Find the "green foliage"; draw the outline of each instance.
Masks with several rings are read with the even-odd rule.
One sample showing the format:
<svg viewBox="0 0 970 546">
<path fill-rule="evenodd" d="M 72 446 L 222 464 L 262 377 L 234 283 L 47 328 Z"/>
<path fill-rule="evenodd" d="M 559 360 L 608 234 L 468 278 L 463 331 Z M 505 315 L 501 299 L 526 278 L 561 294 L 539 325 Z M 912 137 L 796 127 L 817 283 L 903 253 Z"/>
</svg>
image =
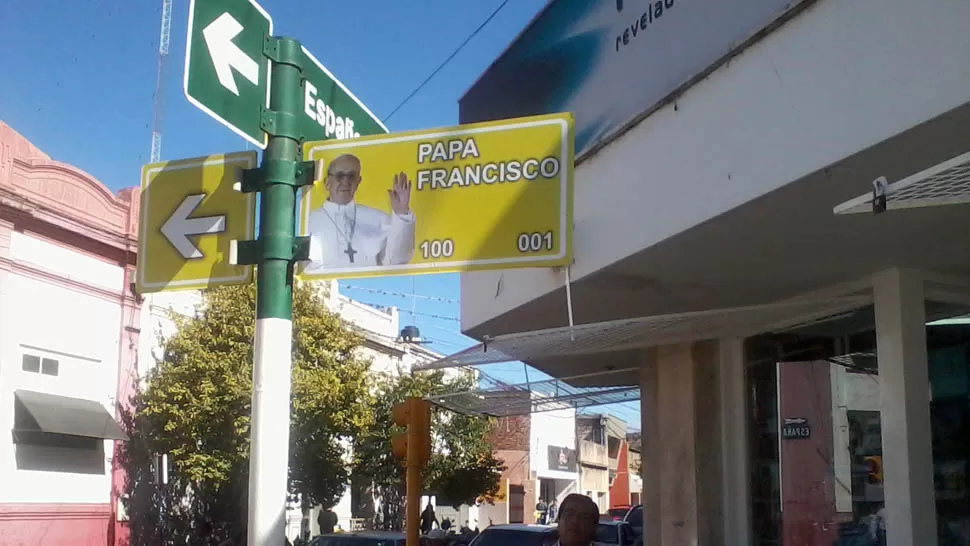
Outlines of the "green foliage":
<svg viewBox="0 0 970 546">
<path fill-rule="evenodd" d="M 475 378 L 471 373 L 448 377 L 442 370 L 382 378 L 378 383 L 374 412 L 374 425 L 364 434 L 358 436 L 354 444 L 353 474 L 372 482 L 375 495 L 381 502 L 383 511 L 377 518 L 377 526 L 387 529 L 400 529 L 403 521 L 403 505 L 405 472 L 400 460 L 392 455 L 390 449 L 391 436 L 402 429 L 396 429 L 391 416 L 393 406 L 409 397 L 439 395 L 475 389 Z M 433 493 L 455 505 L 473 504 L 478 497 L 496 494 L 503 466 L 492 454 L 492 448 L 487 438 L 493 424 L 488 418 L 458 414 L 435 407 L 432 416 L 433 452 L 423 478 L 425 491 Z"/>
<path fill-rule="evenodd" d="M 253 336 L 255 331 L 255 288 L 251 285 L 207 290 L 203 304 L 194 318 L 176 317 L 178 331 L 163 344 L 164 355 L 141 398 L 132 422 L 142 429 L 146 449 L 171 455 L 175 488 L 187 492 L 196 512 L 211 514 L 208 525 L 228 525 L 234 538 L 244 537 L 251 409 Z M 300 494 L 307 504 L 334 505 L 350 479 L 339 438 L 356 436 L 373 423 L 372 401 L 367 380 L 369 363 L 355 356 L 361 338 L 347 329 L 339 317 L 326 309 L 317 284 L 294 285 L 294 338 L 292 380 L 289 483 L 291 496 Z"/>
</svg>

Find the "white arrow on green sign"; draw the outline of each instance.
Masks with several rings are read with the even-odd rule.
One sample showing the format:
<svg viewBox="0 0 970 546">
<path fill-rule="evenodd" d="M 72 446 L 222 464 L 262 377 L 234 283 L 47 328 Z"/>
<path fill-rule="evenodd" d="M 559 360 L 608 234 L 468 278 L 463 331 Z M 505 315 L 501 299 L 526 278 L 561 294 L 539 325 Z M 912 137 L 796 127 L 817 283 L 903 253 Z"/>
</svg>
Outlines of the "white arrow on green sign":
<svg viewBox="0 0 970 546">
<path fill-rule="evenodd" d="M 184 78 L 184 92 L 190 102 L 256 146 L 264 149 L 268 140 L 260 125 L 261 109 L 268 106 L 271 63 L 262 53 L 265 38 L 272 35 L 273 25 L 270 15 L 254 0 L 191 0 L 190 4 Z"/>
<path fill-rule="evenodd" d="M 190 102 L 256 146 L 266 148 L 267 136 L 260 126 L 262 108 L 269 105 L 271 61 L 263 55 L 263 44 L 273 31 L 273 23 L 269 14 L 254 0 L 191 0 L 189 16 L 184 81 L 184 92 Z M 298 128 L 306 140 L 311 141 L 387 133 L 387 127 L 304 47 L 302 63 L 304 72 L 300 103 L 303 107 Z"/>
</svg>

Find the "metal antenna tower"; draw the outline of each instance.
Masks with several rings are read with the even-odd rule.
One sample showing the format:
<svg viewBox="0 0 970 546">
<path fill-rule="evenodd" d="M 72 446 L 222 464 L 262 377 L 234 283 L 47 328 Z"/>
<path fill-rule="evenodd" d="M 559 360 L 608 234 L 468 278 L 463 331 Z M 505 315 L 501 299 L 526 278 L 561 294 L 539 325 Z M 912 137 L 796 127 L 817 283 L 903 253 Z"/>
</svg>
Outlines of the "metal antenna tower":
<svg viewBox="0 0 970 546">
<path fill-rule="evenodd" d="M 172 8 L 172 0 L 162 0 L 161 26 L 157 64 L 157 77 L 153 108 L 153 124 L 150 159 L 151 163 L 160 161 L 162 136 L 161 123 L 162 119 L 162 107 L 164 70 L 169 50 Z"/>
</svg>

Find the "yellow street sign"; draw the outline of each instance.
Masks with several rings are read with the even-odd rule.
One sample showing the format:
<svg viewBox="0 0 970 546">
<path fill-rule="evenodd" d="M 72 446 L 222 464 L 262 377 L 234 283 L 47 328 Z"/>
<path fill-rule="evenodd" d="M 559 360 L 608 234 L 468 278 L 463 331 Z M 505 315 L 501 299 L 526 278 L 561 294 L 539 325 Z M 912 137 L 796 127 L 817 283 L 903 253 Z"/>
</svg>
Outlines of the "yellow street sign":
<svg viewBox="0 0 970 546">
<path fill-rule="evenodd" d="M 302 265 L 302 278 L 356 277 L 566 265 L 571 261 L 572 227 L 573 119 L 571 114 L 554 114 L 447 128 L 363 137 L 350 140 L 311 142 L 304 144 L 304 157 L 317 162 L 318 181 L 301 197 L 300 232 L 310 237 L 310 260 Z"/>
<path fill-rule="evenodd" d="M 137 275 L 137 288 L 140 293 L 207 288 L 218 285 L 243 284 L 252 282 L 253 267 L 230 264 L 231 241 L 253 239 L 255 230 L 255 194 L 238 192 L 233 186 L 242 180 L 242 170 L 256 167 L 256 151 L 163 162 L 146 165 L 142 168 L 139 249 Z"/>
</svg>

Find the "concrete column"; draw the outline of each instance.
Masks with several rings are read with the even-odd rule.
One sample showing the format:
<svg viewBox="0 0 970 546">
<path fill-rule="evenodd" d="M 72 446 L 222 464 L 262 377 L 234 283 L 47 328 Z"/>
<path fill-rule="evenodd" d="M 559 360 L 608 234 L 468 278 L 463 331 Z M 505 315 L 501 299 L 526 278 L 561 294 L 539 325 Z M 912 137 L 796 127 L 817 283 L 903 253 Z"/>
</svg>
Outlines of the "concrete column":
<svg viewBox="0 0 970 546">
<path fill-rule="evenodd" d="M 891 269 L 875 275 L 873 280 L 879 372 L 886 526 L 888 546 L 936 546 L 937 540 L 930 419 L 928 366 L 923 288 L 922 279 L 910 271 Z"/>
<path fill-rule="evenodd" d="M 750 458 L 749 416 L 747 405 L 747 395 L 743 339 L 732 338 L 720 340 L 720 364 L 719 369 L 721 442 L 722 452 L 721 456 L 723 475 L 722 503 L 724 516 L 724 544 L 751 545 L 751 511 L 749 462 Z"/>
<path fill-rule="evenodd" d="M 716 341 L 662 347 L 648 353 L 642 369 L 643 458 L 645 521 L 645 546 L 672 546 L 686 545 L 711 546 L 724 544 L 723 515 L 721 389 L 719 382 L 719 349 Z"/>
<path fill-rule="evenodd" d="M 662 502 L 660 472 L 655 468 L 657 460 L 656 453 L 662 449 L 659 441 L 658 396 L 658 373 L 657 350 L 653 348 L 645 351 L 641 372 L 641 477 L 642 483 L 641 502 L 644 507 L 643 513 L 644 521 L 643 546 L 661 546 L 660 519 Z"/>
</svg>

